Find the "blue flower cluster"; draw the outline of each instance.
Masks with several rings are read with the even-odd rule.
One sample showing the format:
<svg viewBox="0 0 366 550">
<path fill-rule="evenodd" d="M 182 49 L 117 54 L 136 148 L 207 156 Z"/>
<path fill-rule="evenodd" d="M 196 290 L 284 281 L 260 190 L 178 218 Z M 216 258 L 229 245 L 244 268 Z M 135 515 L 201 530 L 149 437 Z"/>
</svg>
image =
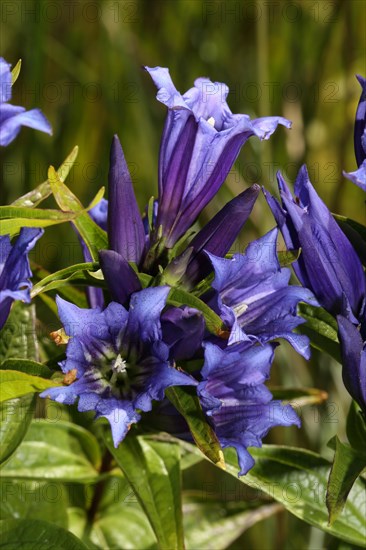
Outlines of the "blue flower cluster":
<svg viewBox="0 0 366 550">
<path fill-rule="evenodd" d="M 294 330 L 305 320 L 298 314 L 299 301 L 324 308 L 337 317 L 344 363 L 343 374 L 345 386 L 366 414 L 366 320 L 366 290 L 365 273 L 356 252 L 311 184 L 306 167 L 301 169 L 295 183 L 295 200 L 280 172 L 278 178 L 281 202 L 263 190 L 278 227 L 250 244 L 244 253 L 226 256 L 249 216 L 260 191 L 259 185 L 253 185 L 231 201 L 192 238 L 191 229 L 202 210 L 219 190 L 243 146 L 250 137 L 268 139 L 280 124 L 289 129 L 291 122 L 281 117 L 267 117 L 252 120 L 246 115 L 232 113 L 226 101 L 228 90 L 226 85 L 201 78 L 182 96 L 175 87 L 166 68 L 146 68 L 158 90 L 157 99 L 167 107 L 167 116 L 160 146 L 158 200 L 141 216 L 123 151 L 117 136 L 113 138 L 110 159 L 108 202 L 103 199 L 89 214 L 108 233 L 109 249 L 100 251 L 99 259 L 106 286 L 105 293 L 99 288 L 88 289 L 90 309 L 81 309 L 61 298 L 57 299 L 59 313 L 67 338 L 66 359 L 60 364 L 64 375 L 63 386 L 47 389 L 42 395 L 64 404 L 78 403 L 79 411 L 93 411 L 110 422 L 115 447 L 123 440 L 131 426 L 165 399 L 165 390 L 172 386 L 192 386 L 206 416 L 223 447 L 233 446 L 237 451 L 241 476 L 255 464 L 247 448 L 261 446 L 263 438 L 273 426 L 300 426 L 300 420 L 292 408 L 274 399 L 266 386 L 279 339 L 286 339 L 305 359 L 310 357 L 309 339 Z M 12 299 L 28 299 L 29 275 L 26 253 L 40 235 L 36 230 L 23 231 L 13 248 L 8 239 L 2 245 L 0 270 L 1 322 L 6 320 Z M 365 186 L 365 80 L 359 77 L 363 90 L 357 113 L 355 141 L 358 171 L 347 175 L 358 185 Z M 199 308 L 178 304 L 171 295 L 172 287 L 194 294 L 222 320 L 220 329 L 212 332 Z M 281 267 L 276 250 L 278 231 L 282 234 L 288 249 L 302 251 L 293 266 L 301 286 L 290 284 L 291 270 Z M 3 144 L 14 138 L 25 117 L 10 122 L 10 105 L 1 107 L 9 122 L 4 124 Z M 86 261 L 91 259 L 86 246 L 82 243 Z M 8 101 L 10 93 L 2 93 L 2 101 Z M 8 80 L 7 64 L 1 66 Z M 47 131 L 40 122 L 36 128 Z"/>
</svg>

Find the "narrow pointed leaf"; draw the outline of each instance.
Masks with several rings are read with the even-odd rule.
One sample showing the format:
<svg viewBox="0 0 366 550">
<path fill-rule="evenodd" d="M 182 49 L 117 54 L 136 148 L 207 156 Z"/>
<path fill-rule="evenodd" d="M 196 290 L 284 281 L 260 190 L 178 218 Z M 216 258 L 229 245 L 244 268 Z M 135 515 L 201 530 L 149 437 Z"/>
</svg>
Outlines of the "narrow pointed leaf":
<svg viewBox="0 0 366 550">
<path fill-rule="evenodd" d="M 49 169 L 48 177 L 52 191 L 61 210 L 74 212 L 79 214 L 74 223 L 82 238 L 85 242 L 89 250 L 93 260 L 97 262 L 98 256 L 98 250 L 106 248 L 108 244 L 106 232 L 101 229 L 91 218 L 85 210 L 77 198 L 62 181 L 52 166 Z"/>
<path fill-rule="evenodd" d="M 326 311 L 322 308 L 303 303 L 299 303 L 299 314 L 307 321 L 296 329 L 299 333 L 307 335 L 310 339 L 310 343 L 313 347 L 329 354 L 341 364 L 341 357 L 340 348 L 337 331 L 337 324 L 335 319 Z"/>
<path fill-rule="evenodd" d="M 200 405 L 198 397 L 185 388 L 181 387 L 166 388 L 165 394 L 174 406 L 182 415 L 185 419 L 188 425 L 192 435 L 198 447 L 207 458 L 216 465 L 225 470 L 225 462 L 223 452 L 220 444 L 214 431 L 208 423 Z"/>
<path fill-rule="evenodd" d="M 85 272 L 93 271 L 99 268 L 99 264 L 91 262 L 86 262 L 84 263 L 76 264 L 55 272 L 46 276 L 40 281 L 34 285 L 31 291 L 31 297 L 34 297 L 43 292 L 48 292 L 46 291 L 57 289 L 72 280 L 76 277 L 80 277 L 81 279 L 85 279 L 85 282 L 90 282 L 90 278 L 85 277 Z"/>
<path fill-rule="evenodd" d="M 151 442 L 139 437 L 129 434 L 116 450 L 109 431 L 105 436 L 108 448 L 114 457 L 129 482 L 148 518 L 157 538 L 160 549 L 171 550 L 184 548 L 182 521 L 180 461 L 180 449 L 176 444 L 155 441 Z"/>
<path fill-rule="evenodd" d="M 87 550 L 87 547 L 74 535 L 67 530 L 46 521 L 31 519 L 23 519 L 19 520 L 9 520 L 0 522 L 0 533 L 1 543 L 4 548 L 27 548 L 27 550 L 38 550 L 41 548 L 56 548 L 59 550 Z"/>
<path fill-rule="evenodd" d="M 0 402 L 3 402 L 9 399 L 20 397 L 29 393 L 39 393 L 51 387 L 56 387 L 60 385 L 59 381 L 57 382 L 28 374 L 18 371 L 4 370 L 0 370 Z"/>
<path fill-rule="evenodd" d="M 12 84 L 13 86 L 14 84 L 18 78 L 20 73 L 22 61 L 20 58 L 14 67 L 11 72 L 11 76 Z"/>
<path fill-rule="evenodd" d="M 34 189 L 17 199 L 12 203 L 12 206 L 33 208 L 35 207 L 53 193 L 48 180 L 38 185 L 35 189 Z M 58 167 L 57 173 L 63 183 L 68 175 L 77 157 L 78 153 L 78 148 L 76 145 L 71 152 L 59 168 Z"/>
<path fill-rule="evenodd" d="M 336 444 L 334 460 L 329 477 L 326 498 L 326 502 L 329 513 L 329 523 L 332 525 L 343 509 L 347 500 L 348 495 L 360 473 L 366 468 L 366 450 L 362 453 L 343 443 L 336 436 Z"/>
</svg>

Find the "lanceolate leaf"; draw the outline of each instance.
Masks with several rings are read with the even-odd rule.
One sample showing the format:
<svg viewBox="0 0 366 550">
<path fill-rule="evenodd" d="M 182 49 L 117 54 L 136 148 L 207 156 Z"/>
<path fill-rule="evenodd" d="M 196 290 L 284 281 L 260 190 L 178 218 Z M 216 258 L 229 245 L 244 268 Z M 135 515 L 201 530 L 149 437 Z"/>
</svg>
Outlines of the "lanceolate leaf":
<svg viewBox="0 0 366 550">
<path fill-rule="evenodd" d="M 21 64 L 22 62 L 20 58 L 14 67 L 11 72 L 12 82 L 11 82 L 13 86 L 19 76 L 21 68 Z"/>
<path fill-rule="evenodd" d="M 0 402 L 4 402 L 4 401 L 25 395 L 29 393 L 39 393 L 50 387 L 56 387 L 60 385 L 60 382 L 55 382 L 51 380 L 28 374 L 19 371 L 5 370 L 0 370 Z"/>
<path fill-rule="evenodd" d="M 34 306 L 24 306 L 21 302 L 16 302 L 13 306 L 7 321 L 0 333 L 0 364 L 18 357 L 21 361 L 28 360 L 33 361 L 38 359 L 38 351 L 35 326 L 35 313 Z M 29 426 L 35 410 L 35 395 L 33 392 L 27 394 L 22 397 L 8 400 L 0 404 L 0 464 L 8 460 L 21 442 L 27 432 Z"/>
<path fill-rule="evenodd" d="M 179 446 L 175 444 L 155 441 L 151 442 L 139 437 L 135 437 L 130 433 L 119 447 L 115 449 L 109 432 L 105 435 L 107 445 L 129 482 L 147 515 L 158 541 L 159 548 L 167 550 L 184 549 L 182 520 L 181 490 L 180 468 L 179 464 L 180 456 Z"/>
<path fill-rule="evenodd" d="M 29 192 L 16 200 L 12 204 L 12 206 L 22 207 L 33 208 L 39 204 L 49 196 L 52 194 L 52 191 L 48 180 L 39 185 L 34 189 Z M 76 146 L 71 152 L 60 167 L 58 168 L 57 173 L 63 183 L 68 175 L 77 157 L 78 153 L 78 147 Z"/>
<path fill-rule="evenodd" d="M 89 483 L 97 480 L 101 460 L 99 446 L 96 440 L 92 434 L 80 426 L 59 420 L 55 421 L 37 419 L 33 421 L 25 438 L 12 457 L 2 470 L 2 478 L 52 480 L 80 483 Z"/>
<path fill-rule="evenodd" d="M 309 305 L 309 304 L 302 303 L 298 305 L 300 314 L 307 322 L 298 327 L 297 331 L 308 336 L 313 347 L 329 354 L 341 364 L 341 358 L 339 342 L 337 332 L 337 324 L 334 318 L 322 308 Z"/>
<path fill-rule="evenodd" d="M 329 513 L 329 523 L 333 524 L 344 508 L 348 495 L 360 473 L 366 468 L 366 448 L 363 452 L 354 449 L 348 445 L 344 444 L 336 437 L 336 444 L 334 460 L 329 477 L 326 498 L 326 502 Z"/>
<path fill-rule="evenodd" d="M 53 194 L 61 210 L 75 212 L 79 214 L 74 223 L 76 227 L 87 246 L 94 261 L 98 261 L 98 250 L 108 248 L 108 241 L 106 233 L 95 223 L 84 209 L 80 202 L 77 198 L 62 181 L 52 166 L 49 169 L 48 177 Z"/>
<path fill-rule="evenodd" d="M 85 282 L 90 282 L 90 276 L 88 279 L 84 272 L 98 270 L 100 264 L 89 262 L 74 265 L 55 272 L 46 276 L 40 281 L 34 285 L 31 291 L 31 296 L 34 297 L 41 293 L 58 288 L 67 284 L 76 277 L 78 277 L 85 280 Z"/>
<path fill-rule="evenodd" d="M 282 504 L 291 513 L 300 519 L 334 536 L 357 546 L 364 546 L 366 534 L 366 523 L 364 517 L 366 502 L 365 482 L 361 479 L 356 480 L 350 492 L 343 511 L 331 526 L 328 521 L 328 513 L 325 502 L 328 478 L 331 464 L 319 455 L 303 449 L 265 444 L 262 448 L 251 448 L 250 451 L 256 462 L 255 467 L 245 475 L 239 478 L 241 482 L 262 491 Z M 226 472 L 236 478 L 239 470 L 236 454 L 233 449 L 225 449 Z M 180 441 L 180 445 L 196 454 L 200 454 L 199 450 L 193 445 Z"/>
<path fill-rule="evenodd" d="M 0 522 L 0 531 L 1 545 L 5 548 L 23 548 L 29 550 L 38 550 L 42 548 L 65 550 L 87 550 L 87 547 L 74 535 L 67 530 L 45 521 L 31 519 L 25 520 L 10 520 Z"/>
<path fill-rule="evenodd" d="M 35 394 L 32 393 L 0 403 L 0 465 L 7 461 L 22 441 L 27 431 L 34 413 L 36 400 Z"/>
<path fill-rule="evenodd" d="M 214 431 L 208 423 L 200 405 L 198 397 L 191 392 L 188 388 L 179 387 L 166 388 L 166 395 L 171 402 L 175 407 L 184 417 L 188 425 L 192 435 L 198 447 L 207 458 L 220 468 L 225 469 L 225 462 L 222 449 Z"/>
<path fill-rule="evenodd" d="M 313 388 L 285 388 L 275 387 L 269 386 L 269 388 L 274 398 L 274 399 L 278 399 L 289 403 L 296 408 L 308 405 L 317 405 L 322 403 L 327 400 L 328 396 L 327 392 L 319 389 Z"/>
</svg>

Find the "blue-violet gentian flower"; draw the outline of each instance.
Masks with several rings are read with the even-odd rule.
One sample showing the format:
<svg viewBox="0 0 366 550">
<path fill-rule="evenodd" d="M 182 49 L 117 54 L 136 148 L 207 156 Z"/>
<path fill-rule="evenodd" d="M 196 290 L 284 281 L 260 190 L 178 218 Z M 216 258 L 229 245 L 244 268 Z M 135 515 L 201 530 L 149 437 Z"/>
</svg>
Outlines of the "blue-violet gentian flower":
<svg viewBox="0 0 366 550">
<path fill-rule="evenodd" d="M 317 194 L 310 181 L 307 170 L 304 165 L 300 170 L 295 183 L 295 200 L 292 196 L 281 174 L 278 172 L 278 182 L 282 203 L 282 207 L 275 198 L 265 191 L 266 198 L 283 236 L 288 249 L 302 249 L 299 259 L 292 264 L 295 272 L 302 285 L 313 291 L 321 306 L 334 315 L 340 314 L 349 319 L 352 323 L 356 323 L 365 308 L 365 296 L 366 286 L 365 275 L 360 261 L 352 245 L 335 220 L 327 207 Z"/>
<path fill-rule="evenodd" d="M 297 305 L 299 301 L 317 304 L 312 292 L 305 288 L 289 285 L 289 281 L 291 273 L 288 268 L 281 268 L 278 259 L 276 248 L 278 230 L 274 229 L 262 237 L 249 244 L 244 254 L 234 254 L 231 260 L 208 254 L 213 266 L 215 276 L 212 286 L 215 293 L 209 297 L 209 305 L 220 314 L 225 323 L 231 330 L 228 344 L 244 340 L 264 343 L 277 338 L 283 338 L 289 341 L 296 351 L 308 359 L 310 355 L 309 340 L 306 336 L 292 333 L 293 329 L 305 321 L 297 315 Z"/>
<path fill-rule="evenodd" d="M 202 210 L 214 196 L 224 181 L 245 142 L 252 136 L 256 136 L 261 140 L 269 138 L 279 124 L 290 127 L 292 123 L 281 117 L 267 117 L 251 120 L 248 115 L 233 114 L 226 101 L 229 90 L 225 84 L 213 82 L 206 78 L 198 78 L 191 89 L 182 95 L 175 88 L 167 68 L 157 67 L 153 68 L 145 67 L 158 89 L 157 99 L 168 108 L 168 112 L 161 141 L 159 164 L 159 205 L 156 226 L 158 236 L 161 230 L 165 246 L 170 249 L 176 242 L 191 226 Z"/>
<path fill-rule="evenodd" d="M 161 401 L 164 397 L 164 390 L 168 387 L 176 385 L 197 385 L 197 381 L 176 367 L 170 357 L 170 347 L 163 339 L 161 317 L 170 288 L 165 286 L 144 289 L 131 295 L 128 311 L 120 303 L 112 302 L 103 310 L 99 308 L 82 309 L 58 297 L 57 301 L 60 317 L 69 338 L 66 351 L 66 360 L 60 364 L 65 375 L 64 386 L 48 389 L 42 393 L 40 397 L 47 397 L 64 404 L 73 404 L 78 400 L 78 411 L 94 411 L 97 417 L 106 417 L 110 423 L 114 443 L 116 447 L 124 438 L 131 425 L 140 419 L 140 411 L 150 411 L 154 400 Z"/>
<path fill-rule="evenodd" d="M 366 191 L 366 79 L 361 76 L 357 75 L 357 78 L 362 88 L 361 95 L 356 113 L 354 132 L 354 143 L 355 155 L 358 168 L 356 171 L 349 173 L 344 172 L 344 175 L 354 183 Z"/>
<path fill-rule="evenodd" d="M 11 91 L 12 81 L 11 66 L 4 59 L 0 57 L 0 146 L 6 146 L 13 141 L 20 131 L 21 126 L 27 126 L 47 133 L 52 134 L 51 126 L 46 118 L 39 109 L 33 109 L 29 111 L 22 107 L 13 105 L 8 103 L 12 95 Z"/>
<path fill-rule="evenodd" d="M 223 349 L 211 343 L 204 344 L 205 349 L 204 364 L 201 374 L 203 380 L 198 384 L 197 390 L 203 409 L 210 420 L 222 446 L 235 448 L 238 455 L 240 471 L 238 475 L 244 475 L 254 466 L 254 460 L 247 448 L 252 447 L 261 447 L 263 438 L 272 427 L 280 425 L 285 426 L 295 425 L 300 427 L 300 420 L 290 405 L 283 406 L 281 402 L 273 399 L 271 393 L 264 384 L 269 377 L 270 370 L 273 359 L 276 344 L 256 345 L 251 345 L 246 342 L 241 342 Z"/>
<path fill-rule="evenodd" d="M 31 283 L 29 279 L 32 275 L 29 264 L 28 253 L 35 245 L 36 241 L 43 235 L 43 230 L 35 228 L 22 228 L 19 235 L 14 244 L 12 244 L 9 235 L 0 236 L 0 329 L 3 327 L 9 314 L 12 302 L 18 300 L 29 303 L 30 301 L 30 293 Z"/>
</svg>

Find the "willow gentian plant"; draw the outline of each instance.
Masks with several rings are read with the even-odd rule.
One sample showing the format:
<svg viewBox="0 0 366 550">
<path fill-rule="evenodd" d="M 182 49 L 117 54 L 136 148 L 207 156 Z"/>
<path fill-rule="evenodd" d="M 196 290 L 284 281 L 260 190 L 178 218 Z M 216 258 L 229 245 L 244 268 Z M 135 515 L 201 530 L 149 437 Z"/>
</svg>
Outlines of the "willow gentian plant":
<svg viewBox="0 0 366 550">
<path fill-rule="evenodd" d="M 160 147 L 157 199 L 152 198 L 142 213 L 118 135 L 112 137 L 107 200 L 100 191 L 86 209 L 64 181 L 77 153 L 75 148 L 57 172 L 51 165 L 47 181 L 6 207 L 1 207 L 0 266 L 0 368 L 3 411 L 11 411 L 0 430 L 5 443 L 2 459 L 5 478 L 16 484 L 19 478 L 43 483 L 46 479 L 76 487 L 91 482 L 91 494 L 85 501 L 85 519 L 82 530 L 70 511 L 67 529 L 55 526 L 50 516 L 39 524 L 38 544 L 63 536 L 70 547 L 105 547 L 98 534 L 97 522 L 105 526 L 107 540 L 112 528 L 123 534 L 127 525 L 135 533 L 125 546 L 140 548 L 182 548 L 192 535 L 183 521 L 181 470 L 204 460 L 236 477 L 236 483 L 252 485 L 283 505 L 291 513 L 347 542 L 358 546 L 366 530 L 355 511 L 366 504 L 362 480 L 357 479 L 365 467 L 366 377 L 366 284 L 361 252 L 366 227 L 332 214 L 311 184 L 306 167 L 301 168 L 295 183 L 295 199 L 280 172 L 278 176 L 281 203 L 264 188 L 274 228 L 249 243 L 245 250 L 231 254 L 231 249 L 249 218 L 262 188 L 255 184 L 239 192 L 199 230 L 199 215 L 220 189 L 242 148 L 250 138 L 269 139 L 279 126 L 290 128 L 291 122 L 278 115 L 254 119 L 245 114 L 233 114 L 227 104 L 228 86 L 200 77 L 184 95 L 177 90 L 166 67 L 146 68 L 158 90 L 157 99 L 168 109 Z M 327 399 L 324 390 L 270 386 L 271 372 L 280 378 L 282 358 L 288 349 L 294 361 L 308 362 L 312 346 L 341 362 L 345 390 L 353 399 L 347 428 L 348 444 L 335 437 L 330 444 L 334 451 L 333 463 L 308 449 L 274 445 L 264 439 L 272 428 L 302 430 L 301 415 L 297 400 L 305 405 Z M 84 261 L 50 274 L 27 257 L 48 226 L 65 222 L 77 233 Z M 9 105 L 12 84 L 17 74 L 1 59 L 1 145 L 6 145 L 15 138 L 22 124 L 51 133 L 43 113 Z M 356 116 L 355 145 L 358 170 L 346 176 L 363 187 L 365 156 L 365 80 L 359 77 L 363 89 Z M 120 499 L 108 517 L 107 492 L 115 481 L 129 485 L 138 502 L 133 518 Z M 58 321 L 49 336 L 36 333 L 40 299 Z M 52 402 L 64 420 L 51 425 L 46 407 Z M 17 514 L 5 533 L 16 533 L 27 528 Z M 314 499 L 311 490 L 315 478 L 327 501 Z M 42 208 L 37 205 L 52 194 L 59 208 Z M 288 498 L 289 487 L 300 486 L 300 497 Z M 277 250 L 280 231 L 287 249 Z M 259 514 L 268 513 L 268 504 L 259 503 Z M 37 419 L 32 421 L 37 396 Z M 41 462 L 47 450 L 47 467 Z"/>
</svg>

